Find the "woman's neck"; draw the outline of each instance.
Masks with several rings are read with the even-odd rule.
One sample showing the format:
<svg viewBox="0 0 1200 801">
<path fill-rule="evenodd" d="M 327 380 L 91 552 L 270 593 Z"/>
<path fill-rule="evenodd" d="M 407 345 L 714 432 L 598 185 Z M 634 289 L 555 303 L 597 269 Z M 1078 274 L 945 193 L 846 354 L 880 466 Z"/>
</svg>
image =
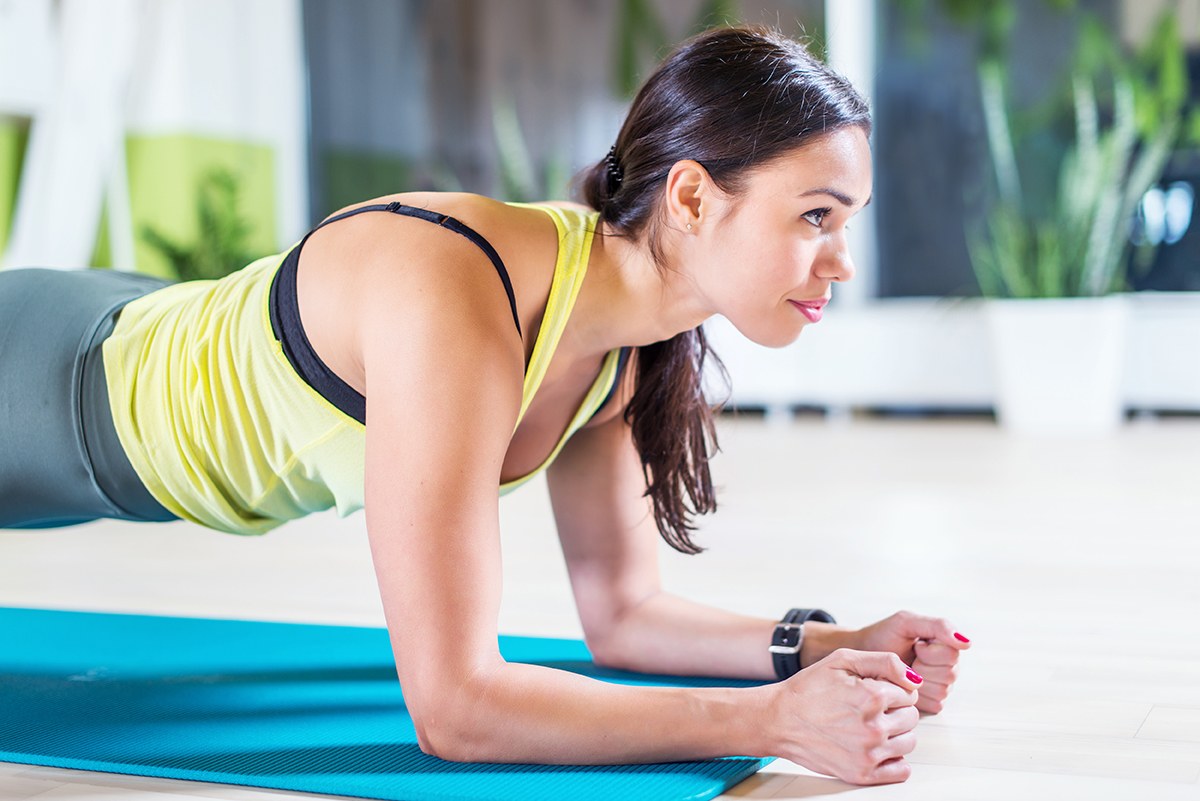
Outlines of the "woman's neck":
<svg viewBox="0 0 1200 801">
<path fill-rule="evenodd" d="M 589 358 L 619 347 L 644 345 L 668 339 L 679 333 L 696 327 L 713 313 L 685 271 L 662 269 L 656 264 L 644 242 L 612 234 L 605 224 L 594 238 L 584 283 L 560 345 L 566 345 L 577 358 Z M 668 241 L 666 251 L 669 260 L 673 249 Z"/>
</svg>

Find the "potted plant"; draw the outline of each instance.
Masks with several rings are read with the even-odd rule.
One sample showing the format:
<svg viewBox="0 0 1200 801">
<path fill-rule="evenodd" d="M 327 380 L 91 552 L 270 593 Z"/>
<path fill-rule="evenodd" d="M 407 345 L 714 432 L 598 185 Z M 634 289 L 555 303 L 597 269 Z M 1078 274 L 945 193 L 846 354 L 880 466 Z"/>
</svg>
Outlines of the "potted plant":
<svg viewBox="0 0 1200 801">
<path fill-rule="evenodd" d="M 989 150 L 998 196 L 981 229 L 970 237 L 972 263 L 987 302 L 985 307 L 991 336 L 998 419 L 1005 428 L 1022 433 L 1099 433 L 1114 430 L 1124 417 L 1122 382 L 1127 311 L 1125 266 L 1130 259 L 1130 225 L 1145 193 L 1160 180 L 1179 133 L 1187 89 L 1183 47 L 1172 15 L 1165 15 L 1143 53 L 1136 59 L 1126 58 L 1098 21 L 1088 18 L 1083 23 L 1069 90 L 1073 111 L 1073 135 L 1058 166 L 1056 195 L 1035 214 L 1024 195 L 1006 101 L 1006 73 L 999 59 L 984 59 L 978 68 Z M 1096 91 L 1111 85 L 1111 100 L 1103 110 Z"/>
</svg>

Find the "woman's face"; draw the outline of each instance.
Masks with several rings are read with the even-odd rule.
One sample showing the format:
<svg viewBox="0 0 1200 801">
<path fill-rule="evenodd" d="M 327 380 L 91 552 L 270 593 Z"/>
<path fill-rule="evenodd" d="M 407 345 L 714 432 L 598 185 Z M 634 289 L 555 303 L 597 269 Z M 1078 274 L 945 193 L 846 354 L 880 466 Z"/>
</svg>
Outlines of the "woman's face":
<svg viewBox="0 0 1200 801">
<path fill-rule="evenodd" d="M 855 272 L 847 247 L 847 221 L 870 200 L 872 181 L 869 144 L 863 131 L 857 125 L 827 134 L 751 172 L 741 193 L 727 197 L 711 227 L 711 239 L 705 260 L 706 290 L 715 310 L 728 318 L 745 336 L 759 344 L 777 348 L 795 341 L 804 326 L 819 321 L 833 283 L 850 280 Z"/>
</svg>

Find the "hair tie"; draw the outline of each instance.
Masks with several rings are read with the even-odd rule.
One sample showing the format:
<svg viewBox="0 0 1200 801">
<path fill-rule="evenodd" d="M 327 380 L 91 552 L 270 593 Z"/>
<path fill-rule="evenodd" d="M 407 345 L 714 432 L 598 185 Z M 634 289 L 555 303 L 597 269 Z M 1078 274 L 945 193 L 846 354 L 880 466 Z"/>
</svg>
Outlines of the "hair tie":
<svg viewBox="0 0 1200 801">
<path fill-rule="evenodd" d="M 616 145 L 614 144 L 610 149 L 604 160 L 606 165 L 608 189 L 610 195 L 615 193 L 616 189 L 620 187 L 623 180 L 623 170 L 617 161 L 616 152 Z"/>
</svg>

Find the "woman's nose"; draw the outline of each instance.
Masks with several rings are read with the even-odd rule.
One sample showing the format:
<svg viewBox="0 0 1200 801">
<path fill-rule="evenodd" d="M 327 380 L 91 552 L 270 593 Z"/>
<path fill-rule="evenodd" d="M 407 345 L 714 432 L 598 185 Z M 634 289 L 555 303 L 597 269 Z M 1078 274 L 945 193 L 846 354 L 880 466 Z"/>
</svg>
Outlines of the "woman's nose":
<svg viewBox="0 0 1200 801">
<path fill-rule="evenodd" d="M 818 277 L 831 281 L 844 282 L 851 280 L 855 274 L 855 268 L 849 251 L 846 234 L 842 231 L 829 238 L 827 247 L 823 248 L 814 270 Z"/>
</svg>

